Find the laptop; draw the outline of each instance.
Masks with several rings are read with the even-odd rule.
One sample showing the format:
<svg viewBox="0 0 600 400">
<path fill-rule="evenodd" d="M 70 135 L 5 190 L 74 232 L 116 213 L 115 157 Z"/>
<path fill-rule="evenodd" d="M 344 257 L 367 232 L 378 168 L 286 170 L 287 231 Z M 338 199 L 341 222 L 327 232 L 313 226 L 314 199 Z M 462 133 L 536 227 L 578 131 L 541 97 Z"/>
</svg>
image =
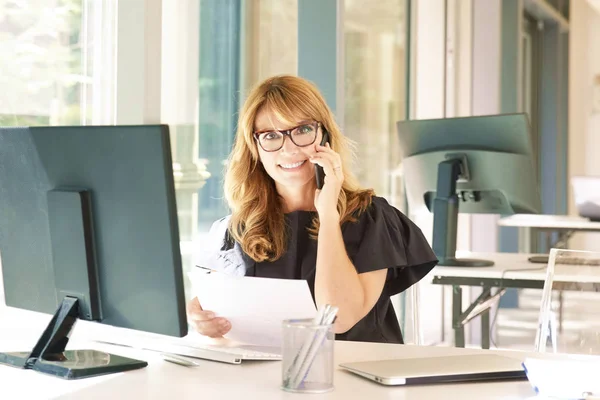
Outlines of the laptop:
<svg viewBox="0 0 600 400">
<path fill-rule="evenodd" d="M 384 385 L 405 385 L 483 381 L 504 380 L 526 380 L 527 376 L 520 360 L 493 354 L 478 354 L 474 355 L 460 355 L 371 361 L 340 364 L 341 368 L 358 375 Z"/>
<path fill-rule="evenodd" d="M 600 177 L 586 176 L 575 176 L 571 178 L 571 185 L 573 190 L 574 198 L 578 213 L 581 217 L 586 218 L 592 221 L 600 221 Z"/>
</svg>

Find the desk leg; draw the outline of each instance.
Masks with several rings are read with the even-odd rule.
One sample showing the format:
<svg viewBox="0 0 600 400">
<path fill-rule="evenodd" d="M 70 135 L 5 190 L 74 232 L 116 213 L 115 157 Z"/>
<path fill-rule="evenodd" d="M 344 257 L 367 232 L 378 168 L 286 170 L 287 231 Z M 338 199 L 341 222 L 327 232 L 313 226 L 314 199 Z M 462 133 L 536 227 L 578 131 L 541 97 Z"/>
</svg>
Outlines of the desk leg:
<svg viewBox="0 0 600 400">
<path fill-rule="evenodd" d="M 490 309 L 486 309 L 488 310 L 483 311 L 481 315 L 481 329 L 482 345 L 482 349 L 490 349 L 490 335 L 492 334 L 490 331 Z"/>
<path fill-rule="evenodd" d="M 533 251 L 532 246 L 533 248 L 533 239 L 532 241 L 534 230 L 529 227 L 518 227 L 518 253 L 535 253 L 538 251 Z"/>
<path fill-rule="evenodd" d="M 559 292 L 559 318 L 558 329 L 559 333 L 563 334 L 563 304 L 564 306 L 563 292 L 561 289 Z"/>
<path fill-rule="evenodd" d="M 455 333 L 455 347 L 465 347 L 465 341 L 464 326 L 459 320 L 462 313 L 462 288 L 457 285 L 453 285 L 453 304 L 452 317 L 453 325 Z"/>
</svg>

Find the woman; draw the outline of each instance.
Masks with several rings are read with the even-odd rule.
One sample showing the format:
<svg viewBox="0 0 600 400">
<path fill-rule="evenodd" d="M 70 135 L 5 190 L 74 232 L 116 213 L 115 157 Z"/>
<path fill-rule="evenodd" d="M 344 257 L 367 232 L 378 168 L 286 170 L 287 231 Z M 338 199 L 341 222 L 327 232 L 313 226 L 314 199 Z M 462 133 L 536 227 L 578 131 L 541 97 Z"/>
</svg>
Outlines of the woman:
<svg viewBox="0 0 600 400">
<path fill-rule="evenodd" d="M 213 224 L 210 236 L 217 238 L 211 258 L 204 259 L 207 267 L 238 275 L 307 280 L 316 305 L 331 304 L 339 307 L 334 329 L 338 340 L 403 343 L 400 328 L 389 297 L 403 291 L 426 275 L 438 262 L 421 231 L 409 219 L 371 191 L 360 189 L 349 168 L 350 154 L 348 141 L 340 131 L 330 110 L 316 87 L 302 78 L 290 76 L 277 76 L 262 82 L 251 91 L 240 113 L 237 132 L 225 179 L 225 195 L 233 214 Z M 232 328 L 229 322 L 202 308 L 195 297 L 188 305 L 188 314 L 197 331 L 206 336 L 217 337 L 224 335 Z M 315 169 L 317 165 L 323 168 L 325 175 L 322 190 L 316 188 Z M 329 134 L 329 144 L 320 145 L 324 132 Z"/>
</svg>

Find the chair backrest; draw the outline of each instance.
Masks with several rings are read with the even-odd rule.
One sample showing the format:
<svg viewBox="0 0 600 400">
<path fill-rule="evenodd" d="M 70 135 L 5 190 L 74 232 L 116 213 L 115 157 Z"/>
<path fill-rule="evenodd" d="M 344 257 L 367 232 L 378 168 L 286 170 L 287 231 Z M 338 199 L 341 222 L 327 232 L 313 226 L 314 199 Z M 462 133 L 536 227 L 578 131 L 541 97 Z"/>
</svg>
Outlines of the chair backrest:
<svg viewBox="0 0 600 400">
<path fill-rule="evenodd" d="M 535 347 L 536 351 L 575 354 L 593 354 L 600 355 L 600 292 L 600 252 L 559 249 L 551 249 L 547 269 L 543 290 L 536 336 Z"/>
</svg>

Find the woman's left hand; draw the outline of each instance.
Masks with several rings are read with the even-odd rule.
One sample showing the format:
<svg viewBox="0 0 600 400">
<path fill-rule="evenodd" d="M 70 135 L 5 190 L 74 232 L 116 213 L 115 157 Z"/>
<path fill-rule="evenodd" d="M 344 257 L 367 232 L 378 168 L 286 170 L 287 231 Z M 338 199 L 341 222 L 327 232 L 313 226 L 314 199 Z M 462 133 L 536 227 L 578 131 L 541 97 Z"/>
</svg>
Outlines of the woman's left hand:
<svg viewBox="0 0 600 400">
<path fill-rule="evenodd" d="M 328 142 L 325 146 L 316 145 L 317 153 L 310 158 L 311 162 L 320 166 L 324 169 L 325 177 L 322 190 L 317 189 L 315 193 L 315 199 L 314 201 L 315 207 L 321 219 L 326 215 L 338 215 L 337 207 L 339 195 L 344 179 L 344 175 L 342 169 L 341 158 L 338 153 L 332 150 Z"/>
</svg>

